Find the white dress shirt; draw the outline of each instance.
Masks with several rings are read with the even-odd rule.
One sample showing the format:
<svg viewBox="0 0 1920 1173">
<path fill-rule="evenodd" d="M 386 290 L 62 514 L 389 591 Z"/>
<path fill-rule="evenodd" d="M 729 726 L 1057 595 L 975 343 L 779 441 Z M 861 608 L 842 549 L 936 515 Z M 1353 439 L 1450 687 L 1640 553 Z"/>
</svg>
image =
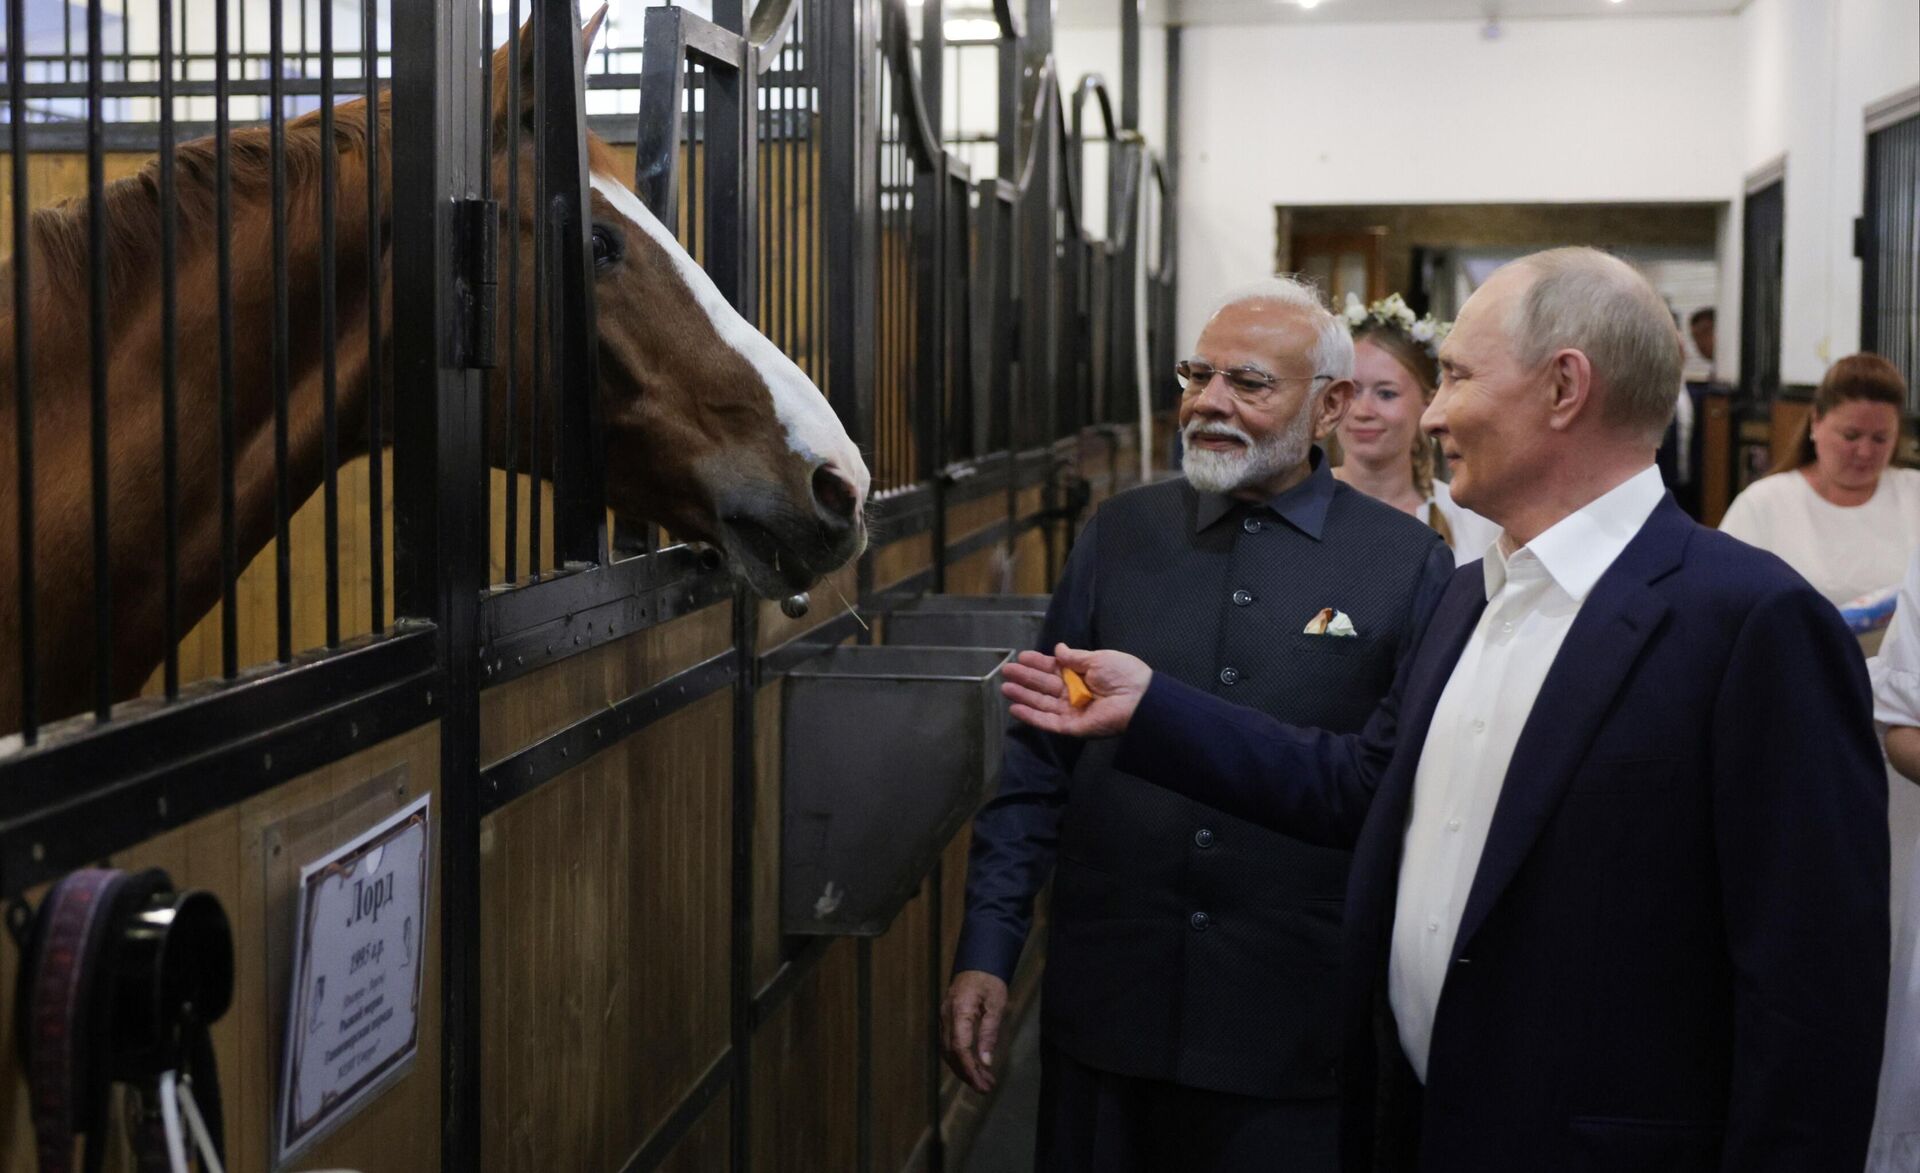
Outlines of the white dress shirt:
<svg viewBox="0 0 1920 1173">
<path fill-rule="evenodd" d="M 1454 950 L 1455 940 L 1513 753 L 1541 687 L 1585 599 L 1662 500 L 1666 491 L 1657 468 L 1650 466 L 1509 554 L 1504 537 L 1489 550 L 1482 564 L 1488 603 L 1440 697 L 1417 767 L 1399 881 L 1389 969 L 1389 996 L 1403 1049 L 1416 1074 L 1425 1083 L 1433 1022 Z"/>
</svg>

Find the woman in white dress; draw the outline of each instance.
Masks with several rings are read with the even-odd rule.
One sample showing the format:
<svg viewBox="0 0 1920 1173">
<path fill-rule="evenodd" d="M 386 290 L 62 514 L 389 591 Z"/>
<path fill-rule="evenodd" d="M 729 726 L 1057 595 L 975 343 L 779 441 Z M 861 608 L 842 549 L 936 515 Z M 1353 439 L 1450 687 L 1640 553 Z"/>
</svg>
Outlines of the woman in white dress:
<svg viewBox="0 0 1920 1173">
<path fill-rule="evenodd" d="M 1869 1173 L 1911 1173 L 1920 1167 L 1920 865 L 1895 871 L 1893 897 L 1896 914 L 1888 1026 L 1875 1123 L 1868 1165 Z M 1881 654 L 1868 663 L 1874 686 L 1875 718 L 1886 730 L 1886 747 L 1891 765 L 1904 779 L 1896 777 L 1893 785 L 1912 792 L 1909 782 L 1920 783 L 1920 553 L 1911 562 Z M 1913 852 L 1913 831 L 1894 825 L 1894 856 L 1920 860 Z"/>
<path fill-rule="evenodd" d="M 1779 555 L 1831 601 L 1841 605 L 1898 587 L 1911 554 L 1920 546 L 1920 470 L 1888 467 L 1899 439 L 1907 391 L 1898 368 L 1878 355 L 1860 354 L 1841 359 L 1828 372 L 1816 393 L 1809 430 L 1784 465 L 1741 492 L 1720 525 L 1724 532 Z"/>
<path fill-rule="evenodd" d="M 1420 417 L 1437 388 L 1437 350 L 1449 327 L 1429 317 L 1417 319 L 1397 294 L 1366 308 L 1350 294 L 1345 313 L 1355 340 L 1355 391 L 1349 409 L 1336 430 L 1342 461 L 1333 474 L 1354 488 L 1420 518 L 1446 538 L 1460 564 L 1480 558 L 1499 533 L 1497 524 L 1456 504 L 1435 472 L 1437 459 L 1432 442 L 1420 428 Z"/>
</svg>

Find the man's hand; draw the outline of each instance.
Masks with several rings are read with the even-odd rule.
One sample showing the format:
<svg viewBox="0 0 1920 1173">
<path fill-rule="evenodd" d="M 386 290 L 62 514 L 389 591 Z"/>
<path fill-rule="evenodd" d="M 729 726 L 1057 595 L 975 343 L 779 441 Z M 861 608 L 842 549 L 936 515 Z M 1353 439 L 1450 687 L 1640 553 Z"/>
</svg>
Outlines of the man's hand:
<svg viewBox="0 0 1920 1173">
<path fill-rule="evenodd" d="M 954 976 L 941 1008 L 943 1049 L 947 1063 L 957 1075 L 976 1091 L 985 1094 L 992 1090 L 996 1080 L 992 1070 L 993 1052 L 1008 999 L 1008 987 L 1002 979 L 983 971 L 966 969 Z"/>
<path fill-rule="evenodd" d="M 1002 692 L 1011 703 L 1011 716 L 1042 731 L 1082 738 L 1116 736 L 1125 730 L 1151 680 L 1152 668 L 1134 656 L 1115 651 L 1081 651 L 1059 644 L 1052 656 L 1027 650 L 1003 669 Z M 1074 709 L 1067 700 L 1065 683 L 1058 673 L 1062 666 L 1080 672 L 1094 698 L 1084 709 Z"/>
</svg>

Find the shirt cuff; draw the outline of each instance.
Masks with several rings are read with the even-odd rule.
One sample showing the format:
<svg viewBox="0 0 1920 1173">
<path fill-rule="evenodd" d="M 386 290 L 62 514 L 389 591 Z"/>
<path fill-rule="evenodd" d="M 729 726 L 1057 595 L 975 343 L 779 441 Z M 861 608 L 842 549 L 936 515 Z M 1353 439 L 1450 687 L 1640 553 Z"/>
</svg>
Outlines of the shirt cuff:
<svg viewBox="0 0 1920 1173">
<path fill-rule="evenodd" d="M 1011 985 L 1025 942 L 1025 934 L 991 921 L 969 916 L 964 923 L 956 946 L 953 973 L 971 970 L 985 971 Z"/>
<path fill-rule="evenodd" d="M 1891 667 L 1883 657 L 1873 657 L 1868 663 L 1875 704 L 1875 720 L 1885 727 L 1920 725 L 1920 672 Z"/>
</svg>

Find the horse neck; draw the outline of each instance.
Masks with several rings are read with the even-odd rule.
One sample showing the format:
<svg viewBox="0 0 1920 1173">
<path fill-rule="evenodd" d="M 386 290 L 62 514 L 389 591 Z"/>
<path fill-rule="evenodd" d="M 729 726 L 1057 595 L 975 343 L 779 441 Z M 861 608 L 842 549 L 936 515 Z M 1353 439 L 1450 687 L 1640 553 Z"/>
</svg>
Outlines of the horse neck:
<svg viewBox="0 0 1920 1173">
<path fill-rule="evenodd" d="M 339 460 L 367 448 L 367 384 L 387 332 L 388 276 L 384 254 L 375 273 L 383 320 L 369 328 L 369 156 L 350 123 L 365 124 L 365 105 L 357 102 L 335 110 L 335 329 L 324 331 L 320 173 L 320 120 L 309 114 L 285 127 L 285 271 L 275 273 L 270 143 L 264 128 L 229 135 L 231 222 L 225 332 L 219 253 L 217 145 L 210 139 L 182 145 L 175 155 L 176 219 L 174 354 L 180 604 L 183 629 L 213 609 L 221 590 L 222 414 L 230 397 L 235 544 L 243 567 L 273 539 L 279 480 L 275 440 L 281 386 L 285 385 L 285 473 L 290 509 L 312 495 L 325 475 L 326 359 L 331 354 Z M 163 580 L 156 572 L 164 474 L 162 372 L 167 369 L 157 161 L 138 177 L 112 186 L 106 200 L 109 518 L 115 654 L 114 693 L 135 694 L 165 654 Z M 93 508 L 86 437 L 92 424 L 85 206 L 46 213 L 32 243 L 38 626 L 41 653 L 88 643 L 93 562 L 84 532 Z M 58 663 L 43 663 L 44 717 L 84 704 L 87 678 Z M 372 230 L 384 233 L 391 188 L 383 101 L 379 191 Z M 276 284 L 283 277 L 287 303 L 284 333 L 277 334 Z M 0 473 L 12 485 L 12 443 L 7 443 Z M 5 364 L 0 380 L 11 385 L 11 329 Z M 284 382 L 276 355 L 275 337 L 284 337 Z M 17 600 L 0 599 L 0 612 L 17 611 Z"/>
</svg>

